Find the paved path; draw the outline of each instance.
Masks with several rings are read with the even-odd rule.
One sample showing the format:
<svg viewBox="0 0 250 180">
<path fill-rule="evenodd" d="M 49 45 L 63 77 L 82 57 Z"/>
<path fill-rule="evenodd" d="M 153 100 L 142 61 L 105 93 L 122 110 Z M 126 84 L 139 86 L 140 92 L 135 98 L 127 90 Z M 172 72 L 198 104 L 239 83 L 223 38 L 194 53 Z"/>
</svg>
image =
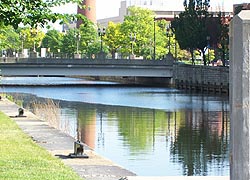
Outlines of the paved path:
<svg viewBox="0 0 250 180">
<path fill-rule="evenodd" d="M 68 154 L 73 153 L 73 145 L 75 140 L 68 135 L 54 128 L 49 126 L 46 122 L 39 120 L 33 113 L 26 111 L 23 112 L 26 117 L 20 117 L 14 118 L 18 113 L 18 109 L 19 107 L 15 104 L 5 99 L 0 101 L 0 110 L 7 115 L 14 119 L 21 129 L 26 133 L 31 136 L 34 141 L 38 144 L 43 147 L 47 150 L 53 155 L 61 158 L 64 163 L 69 166 L 74 170 L 82 177 L 87 180 L 117 180 L 122 177 L 129 176 L 134 176 L 135 174 L 113 163 L 113 162 L 98 155 L 96 153 L 86 146 L 85 147 L 85 152 L 90 158 L 68 158 Z"/>
<path fill-rule="evenodd" d="M 227 180 L 231 179 L 227 176 L 180 176 L 182 177 L 176 176 L 159 177 L 150 177 L 134 176 L 129 177 L 128 175 L 127 180 Z"/>
<path fill-rule="evenodd" d="M 85 147 L 85 152 L 90 158 L 68 158 L 68 154 L 73 153 L 73 145 L 75 140 L 68 135 L 54 128 L 49 126 L 46 122 L 39 120 L 33 113 L 26 111 L 23 112 L 26 117 L 16 117 L 19 107 L 15 104 L 3 98 L 0 102 L 0 111 L 13 118 L 23 131 L 29 135 L 38 144 L 43 147 L 47 150 L 53 155 L 61 158 L 64 163 L 69 166 L 75 171 L 82 177 L 87 180 L 116 180 L 120 179 L 129 180 L 229 180 L 229 177 L 179 177 L 175 176 L 171 177 L 151 177 L 135 176 L 135 174 L 123 168 L 109 160 L 102 157 L 96 154 L 96 153 L 86 146 Z"/>
</svg>

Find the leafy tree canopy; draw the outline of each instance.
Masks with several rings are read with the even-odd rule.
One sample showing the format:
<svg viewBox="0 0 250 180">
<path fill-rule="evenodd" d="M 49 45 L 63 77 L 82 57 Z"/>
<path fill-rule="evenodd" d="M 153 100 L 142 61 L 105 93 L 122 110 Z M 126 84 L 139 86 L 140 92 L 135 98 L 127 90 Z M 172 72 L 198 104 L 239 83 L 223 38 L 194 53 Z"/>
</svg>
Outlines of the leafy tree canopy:
<svg viewBox="0 0 250 180">
<path fill-rule="evenodd" d="M 82 54 L 84 54 L 85 57 L 89 57 L 93 54 L 95 54 L 99 51 L 99 47 L 98 45 L 100 44 L 98 40 L 96 26 L 95 24 L 86 18 L 81 25 L 79 29 L 80 31 L 80 35 L 79 39 L 80 43 L 80 50 Z"/>
<path fill-rule="evenodd" d="M 58 13 L 53 13 L 51 9 L 53 7 L 59 6 L 70 2 L 76 3 L 80 3 L 82 1 L 80 0 L 0 0 L 0 26 L 6 25 L 4 26 L 10 25 L 16 28 L 21 24 L 26 25 L 30 25 L 28 26 L 34 27 L 39 26 L 37 25 L 43 26 L 49 22 L 54 22 L 57 20 L 61 19 L 62 21 L 69 18 L 69 17 L 73 18 L 74 16 L 67 15 L 63 15 Z"/>
<path fill-rule="evenodd" d="M 137 56 L 142 56 L 148 59 L 152 59 L 154 55 L 154 21 L 155 13 L 150 10 L 138 7 L 131 7 L 127 10 L 129 11 L 129 15 L 125 17 L 124 21 L 121 25 L 120 29 L 122 36 L 121 43 L 121 47 L 120 51 L 124 54 L 134 54 Z M 156 27 L 155 31 L 156 37 L 156 54 L 157 60 L 161 55 L 159 54 L 166 54 L 166 48 L 163 47 L 166 45 L 165 27 L 163 27 L 163 32 L 156 22 Z"/>
<path fill-rule="evenodd" d="M 124 39 L 124 37 L 121 33 L 120 28 L 121 28 L 121 24 L 120 23 L 116 24 L 112 22 L 109 22 L 108 27 L 106 30 L 106 35 L 104 37 L 105 44 L 109 47 L 109 51 L 111 52 L 112 56 L 112 58 L 115 58 L 115 54 L 120 47 L 121 47 L 122 39 Z"/>
<path fill-rule="evenodd" d="M 124 22 L 123 22 L 121 27 L 121 31 L 125 36 L 124 42 L 131 43 L 133 43 L 134 49 L 134 53 L 139 56 L 143 55 L 142 54 L 142 49 L 145 45 L 149 44 L 149 40 L 153 37 L 153 18 L 155 15 L 152 11 L 145 9 L 137 7 L 131 7 L 127 10 L 129 11 L 129 15 L 125 17 Z"/>
<path fill-rule="evenodd" d="M 65 53 L 66 53 L 72 56 L 76 51 L 76 37 L 74 36 L 80 32 L 76 29 L 69 29 L 65 35 L 63 37 L 62 44 L 63 44 L 62 48 L 62 52 Z"/>
<path fill-rule="evenodd" d="M 210 0 L 184 0 L 184 4 L 185 10 L 184 12 L 180 13 L 179 17 L 176 17 L 172 23 L 172 28 L 176 35 L 176 39 L 177 39 L 182 49 L 190 49 L 192 54 L 192 51 L 196 49 L 200 49 L 204 55 L 205 51 L 205 47 L 207 46 L 207 38 L 209 34 L 208 31 L 207 24 L 207 20 L 210 15 L 208 11 Z M 206 64 L 206 60 L 204 56 L 204 64 Z"/>
<path fill-rule="evenodd" d="M 19 37 L 22 42 L 23 40 L 23 46 L 22 48 L 33 50 L 31 49 L 35 50 L 38 46 L 39 47 L 41 42 L 45 35 L 44 32 L 43 32 L 40 30 L 34 29 L 36 28 L 32 28 L 24 27 L 26 28 L 22 28 L 19 33 L 20 37 Z"/>
<path fill-rule="evenodd" d="M 47 32 L 45 36 L 42 40 L 41 48 L 42 47 L 51 49 L 50 50 L 50 52 L 55 53 L 57 53 L 60 48 L 61 50 L 62 45 L 62 41 L 63 37 L 62 33 L 61 33 L 56 30 L 51 30 Z"/>
</svg>

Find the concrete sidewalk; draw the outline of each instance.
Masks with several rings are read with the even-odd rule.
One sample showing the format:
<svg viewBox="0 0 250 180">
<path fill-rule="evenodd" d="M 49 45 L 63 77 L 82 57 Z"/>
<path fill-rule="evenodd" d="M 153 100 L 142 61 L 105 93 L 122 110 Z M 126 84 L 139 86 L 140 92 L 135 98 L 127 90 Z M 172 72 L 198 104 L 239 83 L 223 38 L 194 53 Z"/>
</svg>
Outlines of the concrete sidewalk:
<svg viewBox="0 0 250 180">
<path fill-rule="evenodd" d="M 231 179 L 227 176 L 180 176 L 182 177 L 178 176 L 173 176 L 159 177 L 155 177 L 151 176 L 153 177 L 136 176 L 128 176 L 126 180 L 227 180 Z"/>
<path fill-rule="evenodd" d="M 151 177 L 137 176 L 133 173 L 123 168 L 109 160 L 96 154 L 96 153 L 86 146 L 84 151 L 90 158 L 69 158 L 68 155 L 73 152 L 73 145 L 75 140 L 68 135 L 54 128 L 49 126 L 46 122 L 39 120 L 35 115 L 28 111 L 24 111 L 24 115 L 27 117 L 15 117 L 18 113 L 18 106 L 12 102 L 8 101 L 9 100 L 3 98 L 0 102 L 0 111 L 11 117 L 19 126 L 22 130 L 30 136 L 36 143 L 44 148 L 48 151 L 54 156 L 56 156 L 62 160 L 65 164 L 69 166 L 75 171 L 82 177 L 87 180 L 127 180 L 229 180 L 229 177 L 203 177 L 199 176 L 193 177 L 179 177 L 175 176 L 171 177 Z"/>
<path fill-rule="evenodd" d="M 68 135 L 54 128 L 49 126 L 46 122 L 39 120 L 33 113 L 26 111 L 23 112 L 26 117 L 15 117 L 18 113 L 18 106 L 11 102 L 6 99 L 2 99 L 0 102 L 0 111 L 11 117 L 25 133 L 26 133 L 38 144 L 43 147 L 47 150 L 54 156 L 56 156 L 62 160 L 65 164 L 69 166 L 75 171 L 82 177 L 87 180 L 117 180 L 122 177 L 129 176 L 134 176 L 135 174 L 123 168 L 109 160 L 102 157 L 97 154 L 85 145 L 85 152 L 90 158 L 69 158 L 68 155 L 73 152 L 73 145 L 75 140 Z"/>
</svg>

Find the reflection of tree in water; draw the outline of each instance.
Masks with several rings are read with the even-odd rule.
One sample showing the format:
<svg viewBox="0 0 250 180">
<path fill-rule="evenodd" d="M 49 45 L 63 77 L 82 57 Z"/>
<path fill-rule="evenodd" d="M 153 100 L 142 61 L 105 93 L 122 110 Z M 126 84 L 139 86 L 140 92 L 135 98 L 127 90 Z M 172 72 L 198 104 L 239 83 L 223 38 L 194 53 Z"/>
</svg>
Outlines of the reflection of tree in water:
<svg viewBox="0 0 250 180">
<path fill-rule="evenodd" d="M 198 175 L 208 175 L 210 166 L 217 167 L 219 173 L 221 173 L 222 168 L 229 165 L 228 159 L 229 143 L 228 123 L 227 118 L 224 117 L 225 113 L 219 112 L 194 112 L 184 112 L 183 115 L 184 122 L 180 126 L 177 135 L 176 139 L 171 148 L 171 152 L 174 156 L 173 161 L 178 163 L 183 162 L 183 175 L 189 175 L 187 176 Z"/>
<path fill-rule="evenodd" d="M 164 111 L 156 110 L 149 111 L 148 109 L 132 108 L 119 109 L 117 109 L 117 117 L 119 121 L 118 123 L 119 129 L 119 135 L 124 138 L 124 142 L 128 144 L 130 149 L 131 153 L 150 152 L 149 150 L 154 146 L 155 130 L 156 132 L 158 128 L 162 128 L 167 127 L 166 114 Z"/>
</svg>

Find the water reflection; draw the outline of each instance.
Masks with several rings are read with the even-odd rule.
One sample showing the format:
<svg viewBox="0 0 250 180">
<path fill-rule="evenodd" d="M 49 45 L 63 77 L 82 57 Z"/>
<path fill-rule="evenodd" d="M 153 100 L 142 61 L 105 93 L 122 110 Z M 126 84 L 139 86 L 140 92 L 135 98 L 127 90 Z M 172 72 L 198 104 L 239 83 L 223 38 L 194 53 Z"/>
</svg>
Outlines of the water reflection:
<svg viewBox="0 0 250 180">
<path fill-rule="evenodd" d="M 222 107 L 221 111 L 189 110 L 181 110 L 172 112 L 152 109 L 106 106 L 98 105 L 89 107 L 89 105 L 81 106 L 77 106 L 80 139 L 101 154 L 109 158 L 140 175 L 205 175 L 228 175 L 229 171 L 229 163 L 228 159 L 229 145 L 229 131 L 228 112 L 222 101 Z"/>
<path fill-rule="evenodd" d="M 183 175 L 207 175 L 211 173 L 211 171 L 217 171 L 217 175 L 223 175 L 223 168 L 228 165 L 228 148 L 229 142 L 228 125 L 228 121 L 224 121 L 225 117 L 222 117 L 223 112 L 189 112 L 180 112 L 180 121 L 178 126 L 178 130 L 176 138 L 171 147 L 171 153 L 173 156 L 173 162 L 181 162 L 183 167 Z"/>
<path fill-rule="evenodd" d="M 50 87 L 44 88 L 6 87 L 4 91 L 10 93 L 17 93 L 17 97 L 22 99 L 26 108 L 32 108 L 30 104 L 34 101 L 46 102 L 45 97 L 50 98 L 59 103 L 60 109 L 59 113 L 60 118 L 58 127 L 72 136 L 79 139 L 87 144 L 98 153 L 112 160 L 118 164 L 134 172 L 139 175 L 148 176 L 206 175 L 210 176 L 225 175 L 229 175 L 229 160 L 228 156 L 229 148 L 229 134 L 228 97 L 203 96 L 196 94 L 187 94 L 173 90 L 157 88 L 110 88 L 106 87 L 100 88 L 91 87 L 77 88 L 55 88 Z"/>
</svg>

